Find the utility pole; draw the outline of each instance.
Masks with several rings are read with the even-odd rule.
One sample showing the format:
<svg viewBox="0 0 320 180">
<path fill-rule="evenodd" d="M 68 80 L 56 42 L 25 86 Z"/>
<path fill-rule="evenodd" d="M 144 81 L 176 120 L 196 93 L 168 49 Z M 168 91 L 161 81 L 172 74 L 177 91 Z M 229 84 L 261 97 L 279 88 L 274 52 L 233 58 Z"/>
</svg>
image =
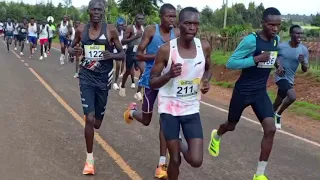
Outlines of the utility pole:
<svg viewBox="0 0 320 180">
<path fill-rule="evenodd" d="M 223 28 L 226 28 L 227 18 L 228 2 L 228 0 L 226 0 L 222 2 L 226 2 L 223 4 L 225 5 L 225 9 L 224 20 L 224 24 Z"/>
</svg>

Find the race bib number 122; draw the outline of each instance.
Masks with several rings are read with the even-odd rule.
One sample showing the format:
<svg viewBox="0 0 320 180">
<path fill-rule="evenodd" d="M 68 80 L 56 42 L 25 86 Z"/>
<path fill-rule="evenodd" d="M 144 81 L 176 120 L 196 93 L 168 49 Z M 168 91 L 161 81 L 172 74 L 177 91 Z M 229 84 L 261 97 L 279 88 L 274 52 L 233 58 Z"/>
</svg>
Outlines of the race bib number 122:
<svg viewBox="0 0 320 180">
<path fill-rule="evenodd" d="M 177 84 L 176 95 L 177 97 L 186 98 L 195 97 L 197 95 L 199 87 L 200 87 L 200 78 L 195 78 L 197 79 L 189 80 L 178 80 Z"/>
<path fill-rule="evenodd" d="M 103 51 L 105 51 L 105 46 L 103 45 L 85 45 L 84 48 L 85 55 L 83 61 L 79 64 L 83 67 L 90 70 L 93 70 L 100 65 L 99 61 L 102 60 L 103 60 Z"/>
<path fill-rule="evenodd" d="M 271 51 L 270 53 L 270 57 L 268 61 L 264 62 L 259 62 L 257 66 L 259 68 L 273 68 L 277 58 L 278 52 L 276 51 Z M 264 52 L 263 50 L 262 53 Z"/>
</svg>

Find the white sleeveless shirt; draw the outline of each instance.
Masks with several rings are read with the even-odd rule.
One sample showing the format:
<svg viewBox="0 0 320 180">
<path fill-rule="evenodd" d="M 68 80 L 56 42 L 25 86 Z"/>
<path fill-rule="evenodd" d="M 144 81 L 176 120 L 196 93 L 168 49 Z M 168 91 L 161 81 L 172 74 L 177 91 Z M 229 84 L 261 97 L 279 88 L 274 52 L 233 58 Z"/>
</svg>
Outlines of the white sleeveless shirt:
<svg viewBox="0 0 320 180">
<path fill-rule="evenodd" d="M 37 36 L 36 32 L 37 34 L 37 25 L 35 22 L 33 26 L 32 27 L 31 23 L 29 23 L 28 28 L 28 34 L 29 36 L 36 37 Z"/>
<path fill-rule="evenodd" d="M 192 59 L 183 59 L 179 54 L 177 44 L 177 38 L 170 41 L 170 50 L 169 59 L 166 67 L 163 69 L 162 74 L 166 74 L 170 70 L 172 62 L 182 64 L 182 72 L 180 76 L 173 78 L 167 83 L 159 89 L 158 98 L 158 111 L 160 114 L 163 113 L 170 114 L 174 116 L 181 116 L 193 114 L 198 113 L 200 109 L 200 100 L 201 98 L 200 83 L 205 70 L 205 58 L 201 44 L 200 39 L 194 38 L 195 43 L 197 51 L 196 57 Z"/>
<path fill-rule="evenodd" d="M 66 23 L 67 24 L 63 25 L 63 21 L 61 21 L 59 30 L 60 34 L 60 35 L 64 36 L 67 35 L 68 31 L 68 23 L 70 22 L 66 21 Z"/>
<path fill-rule="evenodd" d="M 49 35 L 47 28 L 50 26 L 46 25 L 48 24 L 44 25 L 44 28 L 43 25 L 40 25 L 40 30 L 39 39 L 48 39 Z"/>
<path fill-rule="evenodd" d="M 119 36 L 119 41 L 121 42 L 124 36 L 124 32 L 122 29 Z M 123 49 L 127 49 L 127 45 L 123 45 L 123 47 L 122 45 Z M 114 53 L 117 53 L 118 52 L 116 48 L 114 48 Z"/>
</svg>

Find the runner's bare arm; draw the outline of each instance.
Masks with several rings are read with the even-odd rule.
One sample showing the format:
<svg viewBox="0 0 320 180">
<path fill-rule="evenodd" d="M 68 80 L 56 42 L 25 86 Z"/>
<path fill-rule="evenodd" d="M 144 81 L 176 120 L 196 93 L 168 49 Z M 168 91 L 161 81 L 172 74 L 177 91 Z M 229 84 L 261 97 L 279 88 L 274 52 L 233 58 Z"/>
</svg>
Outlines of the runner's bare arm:
<svg viewBox="0 0 320 180">
<path fill-rule="evenodd" d="M 167 83 L 171 78 L 170 74 L 168 73 L 161 75 L 161 73 L 164 68 L 167 64 L 169 58 L 170 48 L 170 43 L 167 43 L 162 46 L 159 49 L 156 55 L 155 62 L 155 63 L 151 71 L 150 82 L 150 87 L 153 89 L 157 89 L 161 87 Z"/>
<path fill-rule="evenodd" d="M 154 60 L 156 55 L 157 54 L 145 54 L 144 52 L 147 47 L 152 40 L 153 36 L 155 32 L 155 26 L 153 25 L 149 25 L 151 26 L 147 26 L 143 34 L 142 39 L 138 47 L 137 52 L 137 60 L 143 61 Z"/>
<path fill-rule="evenodd" d="M 81 39 L 81 35 L 84 29 L 84 25 L 80 24 L 82 25 L 78 25 L 80 26 L 76 29 L 75 36 L 74 40 L 71 42 L 71 45 L 68 49 L 68 53 L 72 55 L 73 55 L 73 49 L 76 45 L 80 43 Z"/>
<path fill-rule="evenodd" d="M 113 53 L 112 57 L 113 57 L 114 60 L 123 60 L 125 56 L 124 49 L 123 51 L 122 45 L 119 39 L 119 36 L 117 28 L 114 25 L 110 24 L 109 24 L 107 29 L 110 31 L 111 39 L 111 44 L 114 44 L 116 49 L 118 53 Z"/>
<path fill-rule="evenodd" d="M 124 36 L 121 42 L 124 46 L 125 45 L 134 40 L 135 39 L 137 38 L 133 35 L 132 36 L 133 32 L 133 26 L 128 26 L 125 31 Z"/>
<path fill-rule="evenodd" d="M 211 46 L 207 40 L 202 40 L 201 42 L 203 50 L 203 52 L 205 56 L 205 71 L 203 75 L 203 80 L 205 79 L 209 81 L 210 81 L 211 77 L 212 77 L 211 64 L 212 61 L 211 58 L 212 49 Z"/>
</svg>

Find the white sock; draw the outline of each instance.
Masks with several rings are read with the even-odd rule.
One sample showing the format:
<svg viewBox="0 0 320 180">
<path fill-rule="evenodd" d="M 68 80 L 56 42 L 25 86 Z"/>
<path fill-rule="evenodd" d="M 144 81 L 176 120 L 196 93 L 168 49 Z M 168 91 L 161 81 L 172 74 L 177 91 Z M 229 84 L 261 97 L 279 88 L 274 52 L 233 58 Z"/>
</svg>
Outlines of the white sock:
<svg viewBox="0 0 320 180">
<path fill-rule="evenodd" d="M 221 136 L 219 136 L 216 132 L 214 135 L 214 139 L 216 140 L 220 140 Z"/>
<path fill-rule="evenodd" d="M 280 117 L 282 116 L 276 113 L 274 114 L 278 117 Z"/>
<path fill-rule="evenodd" d="M 264 171 L 265 171 L 267 165 L 267 161 L 259 161 L 258 164 L 256 174 L 256 176 L 263 175 L 264 175 Z"/>
<path fill-rule="evenodd" d="M 163 165 L 166 164 L 166 156 L 160 156 L 159 163 L 159 165 Z"/>
<path fill-rule="evenodd" d="M 87 153 L 87 160 L 94 160 L 93 155 L 93 153 Z"/>
</svg>

